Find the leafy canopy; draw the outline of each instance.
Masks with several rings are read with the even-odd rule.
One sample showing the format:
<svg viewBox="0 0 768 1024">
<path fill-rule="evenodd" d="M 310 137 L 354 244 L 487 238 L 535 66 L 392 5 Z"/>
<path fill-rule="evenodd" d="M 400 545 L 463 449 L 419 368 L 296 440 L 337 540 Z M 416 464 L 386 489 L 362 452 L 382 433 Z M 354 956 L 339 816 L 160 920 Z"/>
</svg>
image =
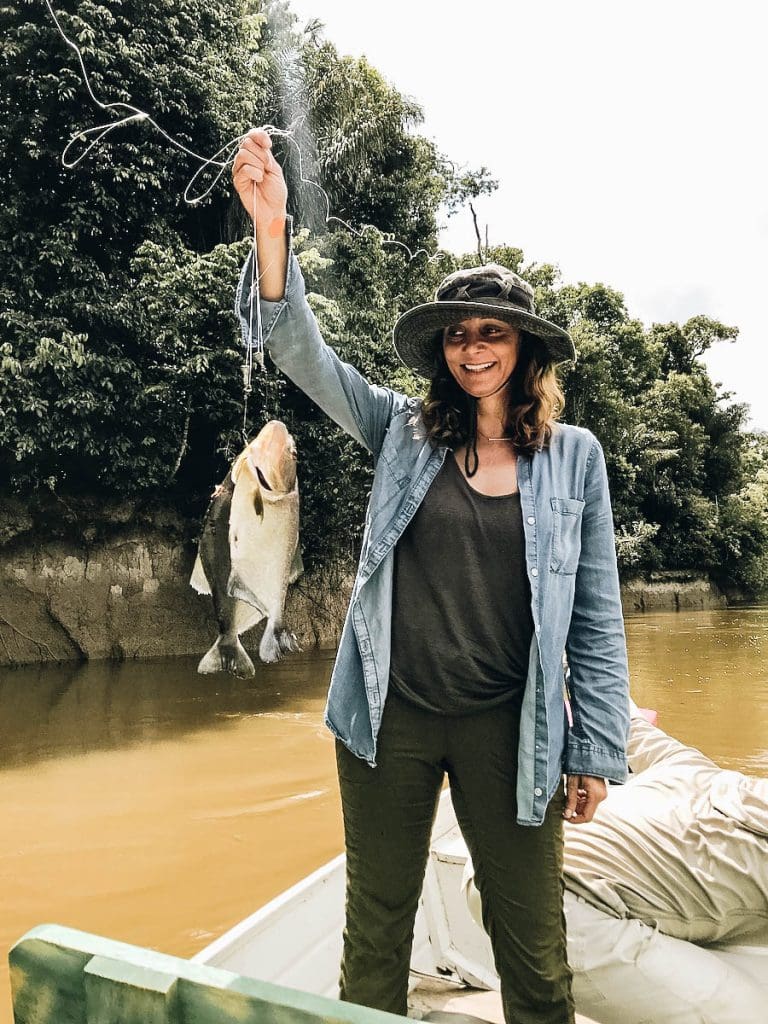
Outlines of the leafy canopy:
<svg viewBox="0 0 768 1024">
<path fill-rule="evenodd" d="M 234 284 L 248 249 L 248 223 L 225 180 L 193 208 L 181 196 L 196 164 L 141 121 L 119 129 L 72 171 L 61 167 L 61 153 L 74 132 L 107 119 L 88 99 L 74 58 L 39 0 L 19 0 L 2 8 L 0 134 L 7 159 L 0 164 L 0 239 L 5 257 L 0 292 L 0 475 L 21 494 L 50 489 L 61 495 L 157 495 L 198 508 L 242 443 L 242 348 L 231 308 Z M 396 91 L 365 59 L 340 56 L 317 20 L 300 29 L 285 0 L 188 0 L 183 6 L 163 0 L 63 0 L 55 6 L 65 31 L 78 42 L 98 97 L 139 105 L 192 150 L 207 155 L 256 123 L 292 127 L 297 146 L 275 138 L 275 152 L 285 167 L 298 234 L 295 245 L 324 337 L 373 381 L 417 394 L 420 384 L 398 361 L 390 343 L 392 323 L 403 309 L 429 298 L 446 272 L 479 262 L 477 254 L 449 255 L 440 263 L 409 259 L 403 247 L 382 244 L 391 235 L 412 249 L 437 250 L 440 217 L 467 213 L 467 203 L 497 186 L 487 169 L 459 168 L 417 131 L 423 116 L 418 104 Z M 704 316 L 647 327 L 629 315 L 621 292 L 603 283 L 563 284 L 554 264 L 526 265 L 521 250 L 499 245 L 487 257 L 517 270 L 535 285 L 538 311 L 572 331 L 580 359 L 563 370 L 567 420 L 593 429 L 607 452 L 621 571 L 687 568 L 710 572 L 722 582 L 755 590 L 768 584 L 768 449 L 764 437 L 744 433 L 746 409 L 718 390 L 699 359 L 711 345 L 735 340 L 737 330 Z M 252 433 L 266 417 L 283 417 L 300 445 L 305 559 L 323 565 L 354 555 L 371 471 L 367 457 L 274 369 L 256 376 L 246 427 Z M 323 186 L 333 215 L 355 226 L 353 233 L 332 219 L 323 194 L 307 178 Z"/>
</svg>

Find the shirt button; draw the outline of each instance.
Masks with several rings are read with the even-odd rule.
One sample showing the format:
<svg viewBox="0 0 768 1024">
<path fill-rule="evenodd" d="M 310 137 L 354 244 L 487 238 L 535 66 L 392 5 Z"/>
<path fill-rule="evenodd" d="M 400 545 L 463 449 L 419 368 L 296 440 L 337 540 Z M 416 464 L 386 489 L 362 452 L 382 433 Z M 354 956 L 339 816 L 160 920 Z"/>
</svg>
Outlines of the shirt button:
<svg viewBox="0 0 768 1024">
<path fill-rule="evenodd" d="M 535 566 L 531 571 L 531 575 L 534 577 L 538 577 L 538 570 Z"/>
<path fill-rule="evenodd" d="M 528 516 L 527 519 L 527 523 L 531 525 L 535 525 L 535 517 L 533 516 Z"/>
<path fill-rule="evenodd" d="M 543 792 L 541 788 L 537 787 L 536 787 L 534 791 L 535 796 L 541 796 Z"/>
</svg>

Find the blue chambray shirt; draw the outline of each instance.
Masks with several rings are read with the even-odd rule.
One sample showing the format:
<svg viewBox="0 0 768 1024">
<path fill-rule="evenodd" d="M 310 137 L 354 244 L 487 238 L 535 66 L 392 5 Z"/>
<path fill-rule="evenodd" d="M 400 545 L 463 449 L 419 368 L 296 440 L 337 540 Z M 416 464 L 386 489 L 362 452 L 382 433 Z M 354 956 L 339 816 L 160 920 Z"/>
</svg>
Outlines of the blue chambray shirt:
<svg viewBox="0 0 768 1024">
<path fill-rule="evenodd" d="M 534 629 L 521 714 L 517 785 L 517 823 L 539 825 L 564 772 L 625 781 L 629 712 L 628 670 L 609 492 L 603 451 L 597 439 L 586 429 L 557 423 L 549 447 L 517 461 Z M 390 662 L 394 548 L 441 467 L 449 449 L 430 445 L 420 420 L 420 401 L 370 383 L 326 345 L 306 299 L 303 277 L 294 253 L 290 252 L 283 300 L 260 302 L 264 339 L 274 363 L 339 425 L 373 454 L 375 469 L 357 572 L 331 678 L 325 717 L 326 726 L 354 753 L 375 768 L 377 739 L 388 688 Z M 245 344 L 248 338 L 251 253 L 241 272 L 234 303 Z M 564 701 L 564 651 L 567 655 L 573 724 L 569 728 Z"/>
</svg>

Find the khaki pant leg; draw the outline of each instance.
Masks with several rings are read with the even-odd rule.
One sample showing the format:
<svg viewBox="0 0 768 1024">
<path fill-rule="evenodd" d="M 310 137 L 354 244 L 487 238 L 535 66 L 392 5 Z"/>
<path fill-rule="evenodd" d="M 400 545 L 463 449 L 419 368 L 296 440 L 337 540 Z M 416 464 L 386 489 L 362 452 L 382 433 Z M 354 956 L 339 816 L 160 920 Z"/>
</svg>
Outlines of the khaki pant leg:
<svg viewBox="0 0 768 1024">
<path fill-rule="evenodd" d="M 761 1024 L 765 1019 L 765 1001 L 758 987 L 750 977 L 705 948 L 663 934 L 637 920 L 623 920 L 602 912 L 570 892 L 565 893 L 569 959 L 573 970 L 573 991 L 577 1010 L 604 1024 Z"/>
</svg>

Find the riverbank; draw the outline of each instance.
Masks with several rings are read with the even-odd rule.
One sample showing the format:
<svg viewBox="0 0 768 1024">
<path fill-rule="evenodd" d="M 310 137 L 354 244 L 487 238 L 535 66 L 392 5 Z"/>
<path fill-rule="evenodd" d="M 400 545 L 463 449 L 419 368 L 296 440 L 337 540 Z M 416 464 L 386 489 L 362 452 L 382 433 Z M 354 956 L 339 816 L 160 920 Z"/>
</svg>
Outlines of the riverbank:
<svg viewBox="0 0 768 1024">
<path fill-rule="evenodd" d="M 188 516 L 174 509 L 125 502 L 102 505 L 97 510 L 85 504 L 54 506 L 27 511 L 19 502 L 0 502 L 0 667 L 43 662 L 113 660 L 204 654 L 218 634 L 209 597 L 198 594 L 188 585 L 196 553 L 200 516 Z M 353 580 L 343 567 L 303 575 L 289 591 L 284 621 L 304 647 L 333 646 L 337 641 Z M 258 626 L 243 638 L 247 650 L 256 652 L 262 629 Z"/>
<path fill-rule="evenodd" d="M 170 507 L 127 502 L 75 504 L 54 500 L 31 510 L 19 501 L 0 501 L 0 666 L 63 661 L 117 660 L 203 654 L 218 635 L 209 598 L 195 593 L 189 585 L 201 512 L 193 508 L 186 514 Z M 304 647 L 336 645 L 352 583 L 352 566 L 340 566 L 305 575 L 290 589 L 284 622 Z M 739 595 L 724 595 L 708 577 L 691 572 L 663 572 L 623 582 L 622 597 L 625 613 L 724 608 Z M 257 649 L 261 627 L 256 627 L 243 640 L 249 652 Z"/>
<path fill-rule="evenodd" d="M 639 577 L 622 582 L 622 603 L 625 614 L 631 612 L 708 610 L 727 607 L 731 601 L 708 576 L 691 571 L 675 571 L 653 572 L 644 577 Z M 740 595 L 733 593 L 732 603 L 737 603 Z"/>
</svg>

